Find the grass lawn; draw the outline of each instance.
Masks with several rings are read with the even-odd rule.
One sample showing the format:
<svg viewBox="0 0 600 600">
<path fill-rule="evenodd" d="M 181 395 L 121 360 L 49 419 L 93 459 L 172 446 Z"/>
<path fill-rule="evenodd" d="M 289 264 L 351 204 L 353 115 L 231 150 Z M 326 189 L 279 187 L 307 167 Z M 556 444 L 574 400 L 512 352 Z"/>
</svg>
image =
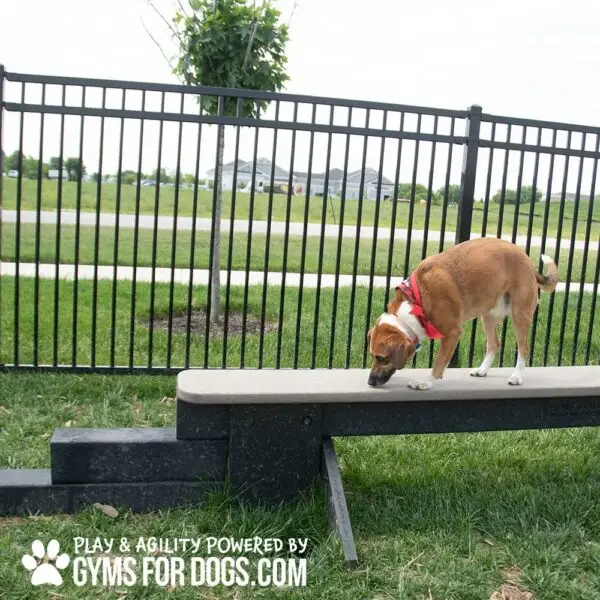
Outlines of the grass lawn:
<svg viewBox="0 0 600 600">
<path fill-rule="evenodd" d="M 39 262 L 52 264 L 56 258 L 56 225 L 41 225 Z M 20 233 L 19 257 L 22 262 L 36 262 L 36 225 L 23 224 Z M 102 227 L 98 239 L 98 265 L 114 265 L 115 232 L 113 228 Z M 119 233 L 117 265 L 133 265 L 135 256 L 135 234 L 133 229 L 121 229 Z M 94 264 L 96 236 L 95 227 L 81 227 L 79 241 L 79 264 Z M 172 263 L 172 231 L 157 230 L 156 267 L 170 267 Z M 67 225 L 61 227 L 60 263 L 75 263 L 76 227 Z M 154 235 L 151 229 L 139 229 L 137 259 L 139 266 L 152 266 Z M 194 248 L 195 268 L 208 268 L 210 261 L 210 232 L 196 232 Z M 283 270 L 284 262 L 285 238 L 279 234 L 270 237 L 268 270 L 278 272 Z M 175 267 L 189 268 L 190 262 L 191 231 L 180 231 L 176 237 Z M 13 262 L 17 254 L 15 234 L 16 224 L 3 224 L 0 259 Z M 235 271 L 246 269 L 248 236 L 239 232 L 233 236 L 232 267 Z M 265 269 L 266 235 L 252 234 L 250 269 L 261 271 Z M 287 271 L 300 273 L 302 264 L 302 237 L 290 236 L 287 249 Z M 336 273 L 338 239 L 324 238 L 321 273 Z M 319 273 L 320 240 L 316 237 L 307 237 L 304 270 L 308 273 Z M 340 274 L 352 274 L 354 268 L 355 240 L 343 238 L 340 255 Z M 375 275 L 387 276 L 390 240 L 378 240 L 375 251 Z M 373 251 L 372 240 L 360 240 L 357 274 L 370 274 Z M 407 243 L 396 241 L 393 246 L 392 277 L 400 277 L 404 272 Z M 423 242 L 413 242 L 410 247 L 409 270 L 415 269 L 423 255 Z M 570 281 L 580 281 L 584 251 L 574 251 Z M 589 251 L 586 263 L 585 281 L 594 282 L 597 252 Z M 568 272 L 569 251 L 562 248 L 559 260 L 559 280 L 564 281 Z M 223 233 L 221 239 L 221 267 L 226 270 L 228 262 L 229 235 Z M 439 252 L 439 242 L 429 241 L 425 253 L 428 257 Z M 540 249 L 534 248 L 530 253 L 536 262 Z M 445 247 L 453 246 L 453 239 Z"/>
<path fill-rule="evenodd" d="M 114 521 L 91 508 L 71 516 L 0 518 L 0 596 L 10 599 L 65 598 L 73 599 L 108 598 L 226 598 L 232 600 L 290 598 L 345 600 L 486 600 L 505 582 L 518 580 L 522 589 L 533 591 L 536 600 L 589 600 L 600 590 L 600 433 L 595 429 L 553 431 L 359 438 L 337 440 L 361 566 L 355 573 L 344 570 L 340 548 L 327 529 L 324 493 L 316 488 L 297 506 L 270 512 L 243 509 L 220 492 L 199 507 L 133 515 L 124 510 Z M 34 539 L 59 539 L 63 551 L 72 553 L 74 537 L 196 537 L 205 535 L 244 537 L 307 537 L 311 540 L 307 589 L 196 588 L 122 587 L 104 591 L 68 583 L 54 591 L 32 588 L 19 561 Z M 0 468 L 49 467 L 49 440 L 55 427 L 175 426 L 174 377 L 72 375 L 0 373 Z M 39 282 L 39 361 L 51 362 L 53 352 L 54 282 Z M 20 279 L 19 358 L 28 363 L 33 358 L 34 280 Z M 59 363 L 70 362 L 74 285 L 61 281 L 58 308 L 60 333 L 57 347 Z M 112 282 L 98 283 L 97 360 L 101 365 L 109 362 Z M 118 364 L 128 364 L 130 283 L 117 284 L 115 359 Z M 12 360 L 15 280 L 2 277 L 0 348 L 2 362 Z M 78 362 L 89 363 L 92 283 L 79 283 Z M 286 290 L 283 319 L 281 366 L 293 365 L 298 290 Z M 299 366 L 310 366 L 316 292 L 306 289 L 302 299 Z M 367 309 L 366 290 L 357 289 L 350 360 L 352 366 L 362 366 Z M 134 362 L 145 363 L 149 333 L 144 323 L 148 313 L 150 285 L 138 285 Z M 328 366 L 333 291 L 321 292 L 316 366 Z M 351 290 L 341 290 L 336 311 L 334 366 L 344 365 Z M 557 364 L 563 295 L 555 295 L 548 364 Z M 542 296 L 534 364 L 542 362 L 550 297 Z M 575 362 L 582 365 L 586 330 L 593 326 L 589 294 L 583 300 L 581 327 Z M 574 341 L 575 296 L 570 296 L 562 359 L 568 365 Z M 277 331 L 265 335 L 264 366 L 274 366 L 277 353 Z M 166 362 L 167 332 L 157 331 L 154 337 L 154 364 Z M 278 319 L 280 289 L 269 288 L 266 303 L 267 319 Z M 184 363 L 185 334 L 173 333 L 172 365 Z M 253 334 L 246 342 L 246 366 L 257 366 L 260 340 Z M 156 287 L 156 314 L 165 314 L 169 307 L 169 285 Z M 192 334 L 192 366 L 203 364 L 203 334 Z M 228 344 L 229 367 L 240 363 L 240 338 L 232 337 Z M 249 314 L 260 315 L 262 289 L 250 288 Z M 174 311 L 186 310 L 187 288 L 174 286 Z M 223 340 L 211 339 L 209 364 L 219 366 Z M 591 363 L 598 364 L 600 341 L 597 326 L 592 340 Z M 232 309 L 242 309 L 243 290 L 231 289 Z M 474 363 L 483 357 L 483 341 L 479 327 Z M 383 290 L 374 291 L 373 312 L 381 310 Z M 194 290 L 194 304 L 203 306 L 206 289 Z M 430 357 L 426 349 L 419 353 L 418 366 L 425 366 Z M 514 343 L 510 332 L 507 348 Z M 463 346 L 463 365 L 468 354 Z"/>
<path fill-rule="evenodd" d="M 505 582 L 519 580 L 521 588 L 533 592 L 535 600 L 588 600 L 596 598 L 600 584 L 600 431 L 593 429 L 409 436 L 339 439 L 336 443 L 340 457 L 361 567 L 352 573 L 344 570 L 340 548 L 327 530 L 324 494 L 317 488 L 297 506 L 275 511 L 245 510 L 219 493 L 199 507 L 136 515 L 124 511 L 114 520 L 91 508 L 74 515 L 24 518 L 0 518 L 0 597 L 11 599 L 66 598 L 75 600 L 136 598 L 154 600 L 162 598 L 248 599 L 413 600 L 486 600 Z M 19 561 L 34 539 L 59 539 L 62 551 L 72 554 L 74 537 L 205 537 L 309 537 L 312 549 L 308 562 L 308 586 L 304 589 L 197 588 L 119 587 L 104 590 L 67 583 L 60 588 L 32 588 Z M 175 426 L 174 378 L 1 374 L 0 467 L 49 467 L 49 439 L 55 427 Z M 70 582 L 70 566 L 64 581 Z"/>
<path fill-rule="evenodd" d="M 33 210 L 37 207 L 38 182 L 31 180 L 23 180 L 21 194 L 21 208 Z M 57 209 L 57 182 L 43 180 L 41 190 L 41 207 L 45 210 Z M 97 206 L 97 187 L 95 183 L 84 183 L 82 187 L 80 205 L 82 211 L 95 211 Z M 114 183 L 101 186 L 101 212 L 114 212 L 116 207 L 117 187 Z M 136 203 L 136 185 L 121 186 L 121 213 L 135 213 Z M 155 214 L 155 188 L 143 187 L 140 196 L 140 213 L 145 214 Z M 75 209 L 78 203 L 76 182 L 64 183 L 61 202 L 64 209 Z M 174 188 L 160 188 L 159 214 L 172 215 L 174 210 Z M 3 206 L 8 209 L 15 209 L 17 202 L 17 180 L 5 178 Z M 292 197 L 289 209 L 291 222 L 303 222 L 306 208 L 306 197 Z M 193 215 L 193 190 L 181 189 L 179 195 L 178 215 L 189 216 Z M 198 195 L 197 217 L 210 217 L 212 209 L 212 191 L 201 191 Z M 268 216 L 269 197 L 266 193 L 255 197 L 253 219 L 266 220 Z M 250 194 L 238 193 L 236 197 L 236 219 L 248 219 L 250 210 Z M 308 207 L 308 222 L 321 223 L 323 211 L 323 198 L 311 198 Z M 275 195 L 273 199 L 273 221 L 286 221 L 287 196 Z M 565 202 L 562 238 L 571 237 L 574 213 L 574 202 Z M 325 217 L 327 223 L 339 223 L 341 208 L 339 199 L 333 198 L 327 201 Z M 582 200 L 577 217 L 576 237 L 584 239 L 589 203 Z M 345 200 L 344 223 L 348 225 L 355 224 L 359 213 L 359 202 L 355 200 Z M 549 207 L 548 235 L 555 236 L 558 228 L 560 205 L 553 201 Z M 375 220 L 376 203 L 366 199 L 362 204 L 362 225 L 373 225 Z M 539 204 L 534 207 L 533 233 L 541 235 L 543 230 L 545 206 Z M 400 203 L 397 207 L 396 226 L 402 228 L 409 227 L 409 204 Z M 414 208 L 412 228 L 423 229 L 426 218 L 426 207 L 418 203 Z M 390 227 L 392 211 L 391 203 L 380 203 L 379 226 Z M 514 207 L 506 206 L 503 213 L 502 231 L 507 234 L 513 231 Z M 526 235 L 529 221 L 529 205 L 520 207 L 518 222 L 518 232 Z M 600 203 L 596 202 L 593 208 L 591 239 L 596 240 L 600 231 Z M 432 206 L 429 225 L 432 230 L 439 230 L 441 226 L 442 206 Z M 489 207 L 488 231 L 496 232 L 499 217 L 499 205 L 493 204 Z M 483 204 L 477 203 L 473 215 L 473 231 L 481 232 L 484 215 Z M 456 223 L 456 207 L 449 207 L 447 215 L 446 231 L 454 231 Z M 224 192 L 222 214 L 227 219 L 231 212 L 231 193 Z"/>
<path fill-rule="evenodd" d="M 297 366 L 301 368 L 313 367 L 313 346 L 315 346 L 314 367 L 328 367 L 333 318 L 334 313 L 332 366 L 339 367 L 360 367 L 364 364 L 366 330 L 383 308 L 386 295 L 383 289 L 373 290 L 369 319 L 367 288 L 357 288 L 354 300 L 354 319 L 350 330 L 351 288 L 340 288 L 335 310 L 333 289 L 323 289 L 319 297 L 318 330 L 314 332 L 317 290 L 304 289 L 300 305 L 301 329 L 297 330 L 298 289 L 285 289 L 281 334 L 276 330 L 265 333 L 262 354 L 259 335 L 246 335 L 243 364 L 247 367 L 258 366 L 260 358 L 264 367 L 275 367 L 279 356 L 281 368 L 294 367 L 296 337 L 299 341 Z M 543 341 L 549 336 L 548 364 L 559 364 L 559 340 L 563 339 L 560 361 L 563 365 L 570 364 L 575 342 L 575 364 L 585 364 L 585 349 L 588 330 L 600 321 L 599 310 L 593 317 L 590 313 L 592 296 L 584 293 L 579 330 L 575 336 L 578 296 L 570 293 L 567 305 L 565 329 L 561 334 L 564 294 L 542 295 L 538 312 L 538 324 L 533 355 L 535 365 L 544 364 Z M 131 336 L 131 281 L 118 281 L 115 289 L 114 346 L 112 342 L 113 281 L 99 281 L 97 291 L 96 330 L 96 365 L 109 365 L 113 351 L 115 365 L 128 365 Z M 56 356 L 57 364 L 71 364 L 74 303 L 74 282 L 60 281 L 57 310 L 59 334 L 54 349 L 54 281 L 40 279 L 38 306 L 38 359 L 40 364 L 51 364 Z M 34 278 L 20 278 L 18 289 L 19 308 L 18 325 L 19 362 L 24 365 L 34 363 L 35 283 Z M 77 294 L 77 364 L 91 364 L 93 282 L 79 282 Z M 13 350 L 15 331 L 15 278 L 3 277 L 1 282 L 0 363 L 15 363 Z M 151 285 L 141 283 L 137 285 L 133 353 L 133 365 L 147 365 L 150 340 L 148 317 L 150 313 Z M 185 366 L 186 333 L 173 332 L 169 343 L 168 330 L 154 328 L 152 332 L 152 366 L 166 365 L 169 356 L 172 367 Z M 265 320 L 271 323 L 278 323 L 281 289 L 270 285 L 265 298 Z M 170 289 L 169 284 L 156 284 L 153 314 L 162 318 L 169 315 Z M 203 330 L 190 336 L 190 366 L 204 366 L 205 347 Z M 230 335 L 227 341 L 227 367 L 240 366 L 242 348 L 241 335 Z M 208 349 L 208 366 L 221 367 L 224 338 L 211 334 Z M 173 288 L 173 315 L 187 314 L 188 287 L 176 284 Z M 262 307 L 262 286 L 250 286 L 248 296 L 248 314 L 260 318 Z M 240 313 L 244 308 L 244 291 L 242 287 L 231 287 L 229 311 Z M 478 363 L 484 355 L 485 343 L 481 327 L 477 327 L 474 363 Z M 590 363 L 599 364 L 600 336 L 596 328 L 590 350 Z M 461 348 L 461 366 L 467 366 L 471 326 L 467 325 Z M 193 308 L 205 307 L 206 287 L 197 287 L 193 294 Z M 512 365 L 514 342 L 512 327 L 507 327 L 506 363 Z M 432 354 L 425 348 L 418 354 L 417 366 L 428 366 Z M 349 355 L 347 351 L 347 338 L 351 338 Z"/>
</svg>

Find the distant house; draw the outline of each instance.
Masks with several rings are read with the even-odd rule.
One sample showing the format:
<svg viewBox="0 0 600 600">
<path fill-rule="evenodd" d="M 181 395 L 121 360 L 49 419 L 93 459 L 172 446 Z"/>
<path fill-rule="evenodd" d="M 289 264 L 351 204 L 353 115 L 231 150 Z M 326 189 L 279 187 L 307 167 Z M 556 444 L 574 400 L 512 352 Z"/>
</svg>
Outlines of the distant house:
<svg viewBox="0 0 600 600">
<path fill-rule="evenodd" d="M 345 186 L 345 197 L 351 199 L 359 199 L 362 179 L 363 189 L 363 197 L 370 200 L 376 200 L 379 192 L 379 198 L 383 200 L 393 196 L 394 186 L 393 182 L 385 176 L 380 177 L 378 172 L 371 168 L 366 168 L 363 175 L 363 170 L 356 170 L 347 174 Z M 343 170 L 335 168 L 330 170 L 327 185 L 330 194 L 341 196 L 344 186 L 344 174 Z M 316 196 L 324 194 L 325 178 L 325 173 L 311 173 L 310 182 L 310 196 Z M 297 184 L 302 186 L 305 194 L 308 183 L 308 173 L 302 172 L 296 172 Z"/>
<path fill-rule="evenodd" d="M 67 170 L 65 169 L 62 170 L 62 177 L 61 175 L 61 171 L 57 169 L 49 169 L 48 172 L 48 178 L 54 180 L 56 180 L 61 179 L 69 181 L 67 180 L 69 179 Z"/>
<path fill-rule="evenodd" d="M 289 183 L 289 172 L 277 165 L 273 165 L 269 159 L 265 158 L 259 158 L 256 162 L 256 167 L 254 170 L 254 163 L 250 161 L 238 160 L 229 162 L 223 165 L 222 178 L 223 190 L 232 190 L 234 181 L 234 174 L 237 187 L 246 187 L 251 190 L 251 183 L 254 171 L 255 191 L 260 192 L 265 191 L 270 186 L 272 176 L 275 190 L 286 190 Z M 207 180 L 214 185 L 214 179 L 215 169 L 209 169 L 206 174 Z M 292 184 L 295 184 L 295 177 L 292 177 Z"/>
<path fill-rule="evenodd" d="M 550 200 L 552 202 L 560 202 L 562 199 L 562 192 L 551 193 Z M 565 195 L 565 201 L 575 202 L 577 196 L 576 193 L 571 192 L 567 192 Z M 580 200 L 587 201 L 589 200 L 589 194 L 580 193 Z M 541 202 L 545 201 L 545 193 L 542 197 Z"/>
</svg>

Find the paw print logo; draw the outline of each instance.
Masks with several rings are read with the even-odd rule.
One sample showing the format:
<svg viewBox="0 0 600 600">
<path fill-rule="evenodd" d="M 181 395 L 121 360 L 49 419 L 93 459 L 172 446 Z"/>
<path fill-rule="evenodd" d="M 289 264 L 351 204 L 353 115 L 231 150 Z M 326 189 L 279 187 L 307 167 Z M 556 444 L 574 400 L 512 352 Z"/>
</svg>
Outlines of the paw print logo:
<svg viewBox="0 0 600 600">
<path fill-rule="evenodd" d="M 70 559 L 68 555 L 63 553 L 59 556 L 60 546 L 58 541 L 54 539 L 49 542 L 46 550 L 43 543 L 39 540 L 35 540 L 31 545 L 32 555 L 25 554 L 22 559 L 22 563 L 25 569 L 31 573 L 31 583 L 35 586 L 46 584 L 58 586 L 62 585 L 63 579 L 59 571 L 64 569 L 68 566 Z"/>
</svg>

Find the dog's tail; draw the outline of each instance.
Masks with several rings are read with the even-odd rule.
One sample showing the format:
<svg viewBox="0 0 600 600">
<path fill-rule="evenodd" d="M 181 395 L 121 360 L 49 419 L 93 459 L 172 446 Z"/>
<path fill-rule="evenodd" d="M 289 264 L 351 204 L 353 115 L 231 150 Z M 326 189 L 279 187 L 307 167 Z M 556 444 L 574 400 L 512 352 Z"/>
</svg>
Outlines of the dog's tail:
<svg viewBox="0 0 600 600">
<path fill-rule="evenodd" d="M 547 270 L 547 274 L 545 275 L 538 273 L 535 274 L 538 287 L 543 291 L 549 293 L 554 291 L 558 282 L 557 274 L 558 270 L 557 266 L 553 259 L 546 255 L 542 255 L 541 259 Z"/>
</svg>

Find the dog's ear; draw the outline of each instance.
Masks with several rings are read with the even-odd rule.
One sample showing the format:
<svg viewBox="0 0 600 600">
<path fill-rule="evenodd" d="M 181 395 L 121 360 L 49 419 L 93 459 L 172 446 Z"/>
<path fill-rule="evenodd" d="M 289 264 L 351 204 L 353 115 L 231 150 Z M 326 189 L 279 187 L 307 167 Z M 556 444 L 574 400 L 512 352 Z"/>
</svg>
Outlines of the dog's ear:
<svg viewBox="0 0 600 600">
<path fill-rule="evenodd" d="M 410 355 L 410 351 L 404 344 L 400 344 L 389 347 L 389 351 L 387 355 L 389 358 L 391 363 L 396 370 L 403 369 Z"/>
<path fill-rule="evenodd" d="M 387 307 L 387 313 L 395 314 L 398 310 L 400 305 L 406 298 L 400 287 L 401 286 L 396 286 L 394 290 L 394 297 L 388 302 Z"/>
</svg>

